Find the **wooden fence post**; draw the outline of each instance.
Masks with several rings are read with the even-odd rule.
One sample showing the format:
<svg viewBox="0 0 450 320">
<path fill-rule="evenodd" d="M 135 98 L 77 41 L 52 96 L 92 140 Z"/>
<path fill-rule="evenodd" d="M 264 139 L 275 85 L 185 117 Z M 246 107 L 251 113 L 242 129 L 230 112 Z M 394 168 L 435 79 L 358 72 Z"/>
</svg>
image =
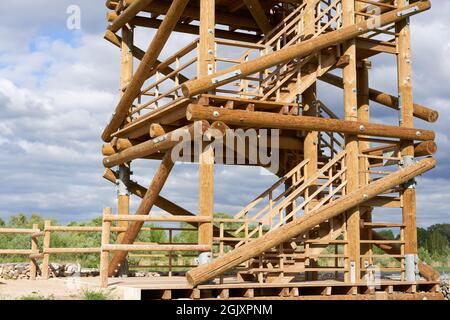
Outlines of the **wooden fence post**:
<svg viewBox="0 0 450 320">
<path fill-rule="evenodd" d="M 104 251 L 105 245 L 109 245 L 110 241 L 111 221 L 105 219 L 106 215 L 111 215 L 113 209 L 109 208 L 105 208 L 103 211 L 102 234 L 101 245 L 102 247 L 100 261 L 100 286 L 105 289 L 108 285 L 108 280 L 109 258 L 109 251 L 105 250 Z"/>
<path fill-rule="evenodd" d="M 37 262 L 35 257 L 31 257 L 30 260 L 30 280 L 35 280 L 37 275 L 37 271 L 38 267 Z M 39 254 L 38 242 L 38 238 L 36 237 L 32 234 L 31 237 L 31 247 L 32 255 L 35 254 Z M 33 225 L 32 229 L 36 230 L 40 229 L 39 228 L 38 224 L 33 224 Z"/>
<path fill-rule="evenodd" d="M 43 255 L 42 274 L 42 278 L 46 280 L 49 279 L 49 255 L 48 250 L 50 247 L 51 234 L 50 230 L 48 230 L 51 225 L 51 221 L 50 220 L 46 220 L 44 226 L 44 230 L 43 251 Z"/>
</svg>

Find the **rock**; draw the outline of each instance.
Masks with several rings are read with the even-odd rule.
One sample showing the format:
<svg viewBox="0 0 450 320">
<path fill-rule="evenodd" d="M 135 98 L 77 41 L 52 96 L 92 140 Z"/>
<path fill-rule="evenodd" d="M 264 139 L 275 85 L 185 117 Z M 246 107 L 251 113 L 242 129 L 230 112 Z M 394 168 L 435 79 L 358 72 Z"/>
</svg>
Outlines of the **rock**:
<svg viewBox="0 0 450 320">
<path fill-rule="evenodd" d="M 450 300 L 450 279 L 444 279 L 442 280 L 440 285 L 441 291 L 444 296 L 446 300 Z"/>
</svg>

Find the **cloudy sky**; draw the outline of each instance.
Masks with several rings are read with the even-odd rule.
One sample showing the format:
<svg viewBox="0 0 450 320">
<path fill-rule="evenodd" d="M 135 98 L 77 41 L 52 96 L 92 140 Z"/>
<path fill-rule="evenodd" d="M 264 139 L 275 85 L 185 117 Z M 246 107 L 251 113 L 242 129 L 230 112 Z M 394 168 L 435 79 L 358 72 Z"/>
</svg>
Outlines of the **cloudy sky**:
<svg viewBox="0 0 450 320">
<path fill-rule="evenodd" d="M 104 206 L 115 206 L 115 187 L 100 177 L 103 173 L 100 135 L 116 104 L 118 96 L 119 50 L 102 38 L 106 26 L 104 0 L 37 0 L 0 1 L 0 4 L 0 120 L 0 219 L 21 212 L 28 214 L 36 212 L 63 222 L 89 219 L 99 215 Z M 437 155 L 438 167 L 419 179 L 418 224 L 422 226 L 443 222 L 450 223 L 450 133 L 447 123 L 450 113 L 450 36 L 448 32 L 449 23 L 446 19 L 450 13 L 450 1 L 435 0 L 431 11 L 412 18 L 413 38 L 415 101 L 436 108 L 440 113 L 440 121 L 432 125 L 416 119 L 416 127 L 431 128 L 437 131 L 439 150 Z M 260 173 L 258 168 L 220 167 L 215 171 L 220 184 L 216 184 L 216 211 L 234 213 L 270 184 L 275 178 Z M 195 212 L 197 207 L 197 175 L 195 165 L 177 165 L 163 191 L 166 197 Z M 396 92 L 396 73 L 393 59 L 374 58 L 370 81 L 371 86 L 392 93 Z M 157 163 L 140 161 L 135 164 L 133 179 L 147 186 Z M 70 30 L 66 27 L 67 9 L 71 4 L 81 7 L 81 30 Z M 338 91 L 321 85 L 320 92 L 322 99 L 337 110 L 342 107 L 341 99 L 336 99 Z M 188 42 L 192 37 L 177 34 L 161 55 L 166 56 L 184 42 Z M 389 122 L 396 118 L 392 111 L 380 112 L 384 108 L 374 105 L 374 116 L 380 121 Z M 137 34 L 137 43 L 145 49 L 153 33 L 148 31 Z M 134 208 L 137 200 L 133 199 Z"/>
</svg>

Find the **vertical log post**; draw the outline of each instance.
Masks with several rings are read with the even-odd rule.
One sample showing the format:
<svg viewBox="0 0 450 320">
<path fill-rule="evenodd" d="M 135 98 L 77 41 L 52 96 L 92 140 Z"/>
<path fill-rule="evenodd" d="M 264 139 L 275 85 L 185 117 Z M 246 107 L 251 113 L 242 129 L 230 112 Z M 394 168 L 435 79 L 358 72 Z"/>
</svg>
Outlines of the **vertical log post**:
<svg viewBox="0 0 450 320">
<path fill-rule="evenodd" d="M 306 167 L 306 173 L 307 177 L 313 176 L 318 170 L 318 131 L 308 131 L 304 140 L 304 159 L 310 159 Z M 317 93 L 316 83 L 313 83 L 302 95 L 303 115 L 316 117 L 318 116 Z M 309 38 L 313 36 L 315 32 L 315 14 L 318 0 L 308 0 L 306 5 L 304 19 L 305 37 Z M 314 198 L 305 206 L 305 215 L 310 211 L 309 210 L 315 207 L 318 201 Z M 306 276 L 307 280 L 317 280 L 318 272 L 306 272 Z M 307 191 L 310 196 L 312 194 L 318 189 L 314 182 L 313 182 Z M 316 258 L 310 258 L 309 261 L 310 267 L 315 268 L 318 262 Z"/>
<path fill-rule="evenodd" d="M 37 275 L 37 271 L 38 267 L 37 262 L 35 257 L 34 257 L 30 259 L 30 278 L 31 280 L 35 280 Z M 34 236 L 32 236 L 31 239 L 31 248 L 32 254 L 39 254 L 38 243 L 38 238 Z M 38 224 L 33 224 L 32 229 L 34 230 L 38 230 L 39 228 Z"/>
<path fill-rule="evenodd" d="M 111 208 L 105 208 L 103 211 L 102 233 L 101 240 L 102 250 L 101 248 L 100 265 L 100 286 L 105 289 L 108 285 L 108 279 L 109 257 L 109 251 L 104 250 L 104 246 L 109 244 L 110 242 L 111 221 L 104 220 L 106 215 L 111 215 L 112 211 Z"/>
<path fill-rule="evenodd" d="M 411 39 L 410 30 L 409 17 L 396 23 L 397 45 L 398 87 L 399 96 L 400 122 L 400 127 L 409 128 L 414 127 L 413 106 L 412 75 L 410 37 Z M 416 265 L 417 259 L 417 237 L 416 214 L 416 193 L 414 180 L 405 184 L 401 194 L 403 206 L 402 211 L 403 223 L 405 226 L 404 232 L 405 250 L 405 268 L 407 281 L 416 281 L 417 269 Z M 414 160 L 414 141 L 401 141 L 401 154 L 403 158 L 403 165 L 406 166 L 412 165 Z M 397 3 L 399 8 L 409 5 L 409 0 L 398 0 Z"/>
<path fill-rule="evenodd" d="M 42 278 L 46 280 L 49 279 L 49 254 L 47 250 L 50 248 L 51 234 L 50 230 L 49 232 L 49 228 L 51 225 L 51 221 L 47 219 L 44 223 L 44 229 L 43 250 L 43 255 L 42 274 Z"/>
<path fill-rule="evenodd" d="M 199 54 L 199 64 L 198 68 L 199 77 L 210 75 L 215 72 L 215 43 L 214 39 L 215 19 L 215 0 L 200 0 L 200 31 Z M 200 153 L 199 164 L 199 216 L 213 217 L 214 197 L 214 152 L 213 148 L 202 144 L 202 149 Z M 203 244 L 212 245 L 213 239 L 213 230 L 212 223 L 203 223 L 199 224 L 198 243 Z M 203 255 L 211 253 L 204 253 Z M 204 261 L 202 258 L 200 261 Z"/>
<path fill-rule="evenodd" d="M 122 28 L 121 57 L 121 75 L 120 79 L 121 93 L 122 97 L 125 89 L 131 81 L 133 74 L 133 56 L 132 52 L 133 44 L 133 27 L 128 25 Z M 119 215 L 128 215 L 130 212 L 129 205 L 130 207 L 130 199 L 128 187 L 130 179 L 130 170 L 131 162 L 119 165 L 119 178 L 117 182 L 118 202 L 118 209 L 117 211 Z M 123 263 L 119 272 L 121 274 L 128 274 L 128 263 Z M 128 228 L 129 222 L 127 221 L 119 221 L 118 226 Z M 123 232 L 118 234 L 117 243 L 122 243 L 125 232 Z"/>
<path fill-rule="evenodd" d="M 369 75 L 370 61 L 364 60 L 359 63 L 357 70 L 358 101 L 358 121 L 363 122 L 370 122 L 369 90 Z M 369 169 L 368 165 L 369 163 L 368 159 L 361 157 L 359 160 L 359 167 L 360 171 L 359 178 L 359 182 L 360 186 L 366 186 L 369 182 L 369 173 L 363 172 Z M 361 207 L 364 222 L 372 222 L 372 207 Z M 361 244 L 361 254 L 365 256 L 370 255 L 372 251 L 372 245 L 368 243 L 364 244 Z M 363 228 L 361 231 L 361 239 L 367 240 L 371 240 L 372 233 L 370 228 Z M 359 141 L 359 150 L 364 150 L 370 147 L 370 143 L 366 141 Z M 365 266 L 374 263 L 370 258 L 360 262 Z"/>
<path fill-rule="evenodd" d="M 357 121 L 357 90 L 356 67 L 356 47 L 355 38 L 344 43 L 344 54 L 349 57 L 349 63 L 343 68 L 344 96 L 344 106 L 345 120 L 352 121 Z M 358 281 L 360 277 L 360 216 L 359 207 L 357 206 L 347 211 L 347 227 L 348 243 L 346 247 L 348 257 L 348 265 L 346 266 L 349 271 L 346 275 L 345 281 L 353 283 Z M 359 189 L 359 152 L 357 135 L 345 134 L 345 148 L 347 152 L 346 158 L 347 174 L 347 195 Z M 342 0 L 343 12 L 343 27 L 355 24 L 355 0 Z"/>
</svg>

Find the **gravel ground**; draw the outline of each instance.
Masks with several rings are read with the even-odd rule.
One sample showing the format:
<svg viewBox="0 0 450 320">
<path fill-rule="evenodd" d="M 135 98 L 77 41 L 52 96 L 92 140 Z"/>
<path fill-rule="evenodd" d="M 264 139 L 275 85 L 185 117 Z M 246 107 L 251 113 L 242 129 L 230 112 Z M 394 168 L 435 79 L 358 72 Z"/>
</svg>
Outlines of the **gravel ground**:
<svg viewBox="0 0 450 320">
<path fill-rule="evenodd" d="M 54 278 L 56 279 L 29 281 L 31 280 L 6 280 L 0 279 L 0 300 L 22 300 L 26 299 L 43 300 L 82 300 L 84 291 L 88 290 L 91 291 L 100 291 L 99 287 L 92 285 L 86 285 L 71 283 L 67 280 Z M 115 299 L 115 295 L 112 291 L 111 299 Z"/>
</svg>

